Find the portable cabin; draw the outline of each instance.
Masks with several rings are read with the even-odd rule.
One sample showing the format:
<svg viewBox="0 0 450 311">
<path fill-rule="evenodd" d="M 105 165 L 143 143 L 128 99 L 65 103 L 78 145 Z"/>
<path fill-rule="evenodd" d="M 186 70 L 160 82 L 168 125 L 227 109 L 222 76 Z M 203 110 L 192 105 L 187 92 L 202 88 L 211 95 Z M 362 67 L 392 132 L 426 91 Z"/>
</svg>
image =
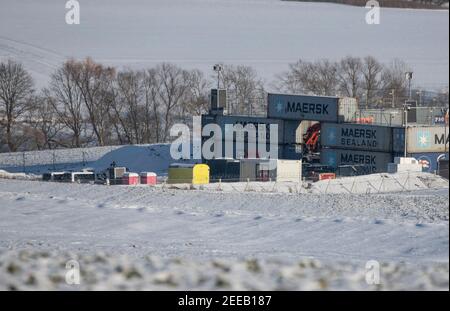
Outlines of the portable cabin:
<svg viewBox="0 0 450 311">
<path fill-rule="evenodd" d="M 169 170 L 168 183 L 172 184 L 187 183 L 195 185 L 209 184 L 210 180 L 210 169 L 208 165 L 204 164 L 171 164 Z"/>
</svg>

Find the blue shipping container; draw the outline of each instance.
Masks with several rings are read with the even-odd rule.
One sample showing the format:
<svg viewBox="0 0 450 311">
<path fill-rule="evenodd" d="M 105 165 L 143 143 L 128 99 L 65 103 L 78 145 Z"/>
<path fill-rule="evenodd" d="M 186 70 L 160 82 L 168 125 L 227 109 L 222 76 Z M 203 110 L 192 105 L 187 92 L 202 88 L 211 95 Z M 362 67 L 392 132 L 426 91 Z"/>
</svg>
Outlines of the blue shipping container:
<svg viewBox="0 0 450 311">
<path fill-rule="evenodd" d="M 353 166 L 364 174 L 369 174 L 386 172 L 388 164 L 393 161 L 392 153 L 374 152 L 354 150 L 334 149 L 322 149 L 321 154 L 321 164 L 336 168 L 340 166 L 348 165 Z"/>
<path fill-rule="evenodd" d="M 392 127 L 358 124 L 345 124 L 323 123 L 321 126 L 321 144 L 325 147 L 329 147 L 347 149 L 354 149 L 370 151 L 392 152 Z"/>
</svg>

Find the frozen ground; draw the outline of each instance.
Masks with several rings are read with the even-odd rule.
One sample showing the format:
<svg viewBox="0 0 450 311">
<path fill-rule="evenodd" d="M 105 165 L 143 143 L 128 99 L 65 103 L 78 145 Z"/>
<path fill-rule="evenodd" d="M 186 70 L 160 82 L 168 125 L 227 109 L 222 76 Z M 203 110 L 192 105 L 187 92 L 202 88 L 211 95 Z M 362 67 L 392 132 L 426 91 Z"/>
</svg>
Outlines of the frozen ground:
<svg viewBox="0 0 450 311">
<path fill-rule="evenodd" d="M 396 57 L 401 57 L 413 67 L 415 74 L 414 82 L 422 87 L 431 88 L 448 87 L 449 63 L 448 11 L 387 9 L 381 11 L 381 25 L 366 25 L 365 20 L 366 8 L 318 3 L 303 3 L 272 0 L 103 0 L 81 2 L 81 25 L 69 25 L 65 23 L 65 1 L 51 0 L 0 0 L 0 60 L 12 57 L 23 62 L 37 80 L 39 87 L 46 85 L 49 75 L 68 57 L 83 58 L 90 55 L 97 61 L 122 67 L 145 68 L 164 61 L 176 63 L 186 68 L 198 68 L 210 74 L 212 64 L 218 62 L 253 65 L 267 81 L 274 81 L 274 75 L 287 69 L 287 64 L 300 58 L 311 60 L 322 58 L 338 59 L 347 55 L 363 56 L 371 54 L 386 64 Z"/>
<path fill-rule="evenodd" d="M 0 287 L 27 288 L 27 282 L 31 287 L 64 289 L 65 261 L 78 258 L 85 277 L 80 289 L 125 288 L 224 289 L 421 289 L 448 289 L 449 229 L 448 188 L 440 190 L 422 190 L 416 193 L 400 193 L 361 195 L 341 194 L 314 194 L 236 193 L 139 187 L 64 184 L 0 179 Z M 368 286 L 364 280 L 365 263 L 369 260 L 376 260 L 383 264 L 381 287 Z M 257 260 L 257 269 L 254 262 L 247 263 L 252 258 Z"/>
</svg>

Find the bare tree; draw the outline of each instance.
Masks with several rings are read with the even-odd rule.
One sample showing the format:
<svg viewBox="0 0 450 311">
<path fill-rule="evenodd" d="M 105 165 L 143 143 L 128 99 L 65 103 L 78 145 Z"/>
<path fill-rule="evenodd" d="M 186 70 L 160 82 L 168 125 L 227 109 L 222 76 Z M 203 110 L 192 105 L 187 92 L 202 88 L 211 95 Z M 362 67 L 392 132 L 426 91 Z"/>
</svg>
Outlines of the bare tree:
<svg viewBox="0 0 450 311">
<path fill-rule="evenodd" d="M 156 74 L 155 76 L 157 85 L 157 96 L 156 100 L 161 104 L 158 104 L 161 110 L 162 116 L 160 119 L 163 121 L 162 141 L 166 142 L 169 137 L 169 131 L 172 124 L 173 124 L 174 110 L 179 107 L 188 88 L 186 81 L 188 75 L 186 71 L 172 64 L 166 63 L 162 63 L 155 68 Z"/>
<path fill-rule="evenodd" d="M 373 56 L 368 56 L 364 58 L 362 65 L 363 80 L 362 85 L 366 93 L 366 106 L 369 107 L 374 101 L 377 91 L 380 88 L 381 82 L 380 80 L 383 67 Z"/>
<path fill-rule="evenodd" d="M 21 143 L 13 132 L 13 128 L 17 123 L 21 121 L 20 119 L 30 106 L 29 105 L 29 98 L 33 91 L 33 81 L 29 73 L 23 68 L 22 64 L 14 62 L 13 60 L 9 60 L 5 63 L 0 63 L 0 111 L 4 116 L 2 122 L 5 129 L 6 143 L 8 147 L 9 151 L 16 151 Z"/>
<path fill-rule="evenodd" d="M 76 71 L 75 82 L 81 92 L 84 104 L 88 112 L 89 119 L 92 130 L 97 140 L 98 145 L 104 146 L 110 136 L 110 132 L 111 126 L 109 122 L 109 114 L 111 106 L 114 100 L 114 93 L 112 89 L 113 81 L 115 77 L 115 69 L 111 67 L 104 67 L 103 65 L 95 63 L 92 59 L 88 58 L 83 61 L 76 64 L 78 68 Z"/>
<path fill-rule="evenodd" d="M 293 93 L 301 93 L 319 95 L 326 95 L 333 96 L 337 94 L 338 84 L 339 82 L 337 64 L 325 59 L 314 62 L 309 62 L 301 60 L 293 64 L 289 64 L 289 70 L 281 75 L 280 74 L 281 83 L 278 88 Z"/>
<path fill-rule="evenodd" d="M 138 144 L 143 143 L 143 128 L 144 116 L 142 115 L 143 111 L 144 87 L 144 73 L 139 71 L 126 70 L 118 73 L 116 83 L 116 89 L 117 93 L 112 105 L 112 123 L 115 127 L 118 134 L 119 140 L 121 143 L 125 142 Z M 118 124 L 122 130 L 123 131 L 118 130 Z M 124 137 L 122 139 L 122 131 Z"/>
<path fill-rule="evenodd" d="M 44 95 L 40 95 L 33 98 L 33 102 L 34 104 L 28 112 L 27 123 L 30 127 L 29 132 L 35 146 L 38 150 L 45 149 L 51 149 L 61 144 L 61 142 L 58 138 L 58 135 L 62 129 L 63 125 L 59 120 L 55 107 L 54 98 Z"/>
<path fill-rule="evenodd" d="M 159 84 L 157 76 L 157 72 L 155 68 L 145 71 L 144 83 L 145 101 L 144 107 L 145 123 L 145 137 L 148 142 L 161 142 L 162 129 L 160 100 L 159 102 L 158 98 L 158 94 Z"/>
<path fill-rule="evenodd" d="M 43 91 L 46 97 L 54 99 L 49 101 L 58 118 L 58 121 L 66 126 L 72 132 L 71 147 L 82 147 L 82 134 L 85 126 L 84 117 L 83 100 L 81 91 L 77 85 L 75 80 L 79 75 L 78 71 L 80 68 L 74 60 L 69 60 L 60 67 L 51 77 L 50 88 Z"/>
<path fill-rule="evenodd" d="M 347 56 L 340 61 L 338 65 L 338 70 L 337 70 L 339 81 L 340 90 L 344 96 L 359 98 L 361 94 L 361 89 L 363 77 L 362 76 L 362 63 L 361 59 L 357 57 Z"/>
<path fill-rule="evenodd" d="M 383 95 L 386 97 L 393 96 L 393 101 L 392 105 L 397 107 L 401 105 L 406 98 L 407 86 L 407 81 L 405 77 L 405 73 L 409 70 L 408 65 L 403 61 L 399 59 L 394 59 L 388 66 L 383 68 L 382 75 L 382 83 Z"/>
<path fill-rule="evenodd" d="M 228 90 L 229 95 L 228 96 L 229 107 L 233 113 L 242 114 L 252 114 L 256 110 L 263 110 L 266 108 L 261 106 L 266 104 L 262 99 L 264 98 L 264 84 L 261 78 L 259 78 L 255 69 L 249 66 L 238 65 L 240 66 L 226 65 L 222 72 L 222 81 L 224 88 Z"/>
<path fill-rule="evenodd" d="M 200 115 L 207 112 L 209 107 L 209 100 L 208 96 L 209 92 L 210 84 L 205 78 L 203 74 L 200 70 L 193 70 L 188 72 L 187 79 L 187 83 L 188 89 L 184 98 L 182 108 L 182 113 L 183 119 L 186 115 L 190 116 L 195 115 Z"/>
</svg>

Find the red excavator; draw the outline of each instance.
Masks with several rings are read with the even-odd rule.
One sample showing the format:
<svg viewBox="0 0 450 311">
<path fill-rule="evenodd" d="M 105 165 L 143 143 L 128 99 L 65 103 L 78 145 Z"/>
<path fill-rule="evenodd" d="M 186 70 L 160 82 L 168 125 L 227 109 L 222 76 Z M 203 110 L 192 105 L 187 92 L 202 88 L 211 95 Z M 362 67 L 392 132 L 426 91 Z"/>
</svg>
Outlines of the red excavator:
<svg viewBox="0 0 450 311">
<path fill-rule="evenodd" d="M 317 123 L 308 128 L 308 129 L 304 135 L 303 138 L 305 143 L 306 149 L 307 152 L 311 153 L 315 153 L 319 151 L 320 140 L 320 136 L 321 124 Z"/>
</svg>

